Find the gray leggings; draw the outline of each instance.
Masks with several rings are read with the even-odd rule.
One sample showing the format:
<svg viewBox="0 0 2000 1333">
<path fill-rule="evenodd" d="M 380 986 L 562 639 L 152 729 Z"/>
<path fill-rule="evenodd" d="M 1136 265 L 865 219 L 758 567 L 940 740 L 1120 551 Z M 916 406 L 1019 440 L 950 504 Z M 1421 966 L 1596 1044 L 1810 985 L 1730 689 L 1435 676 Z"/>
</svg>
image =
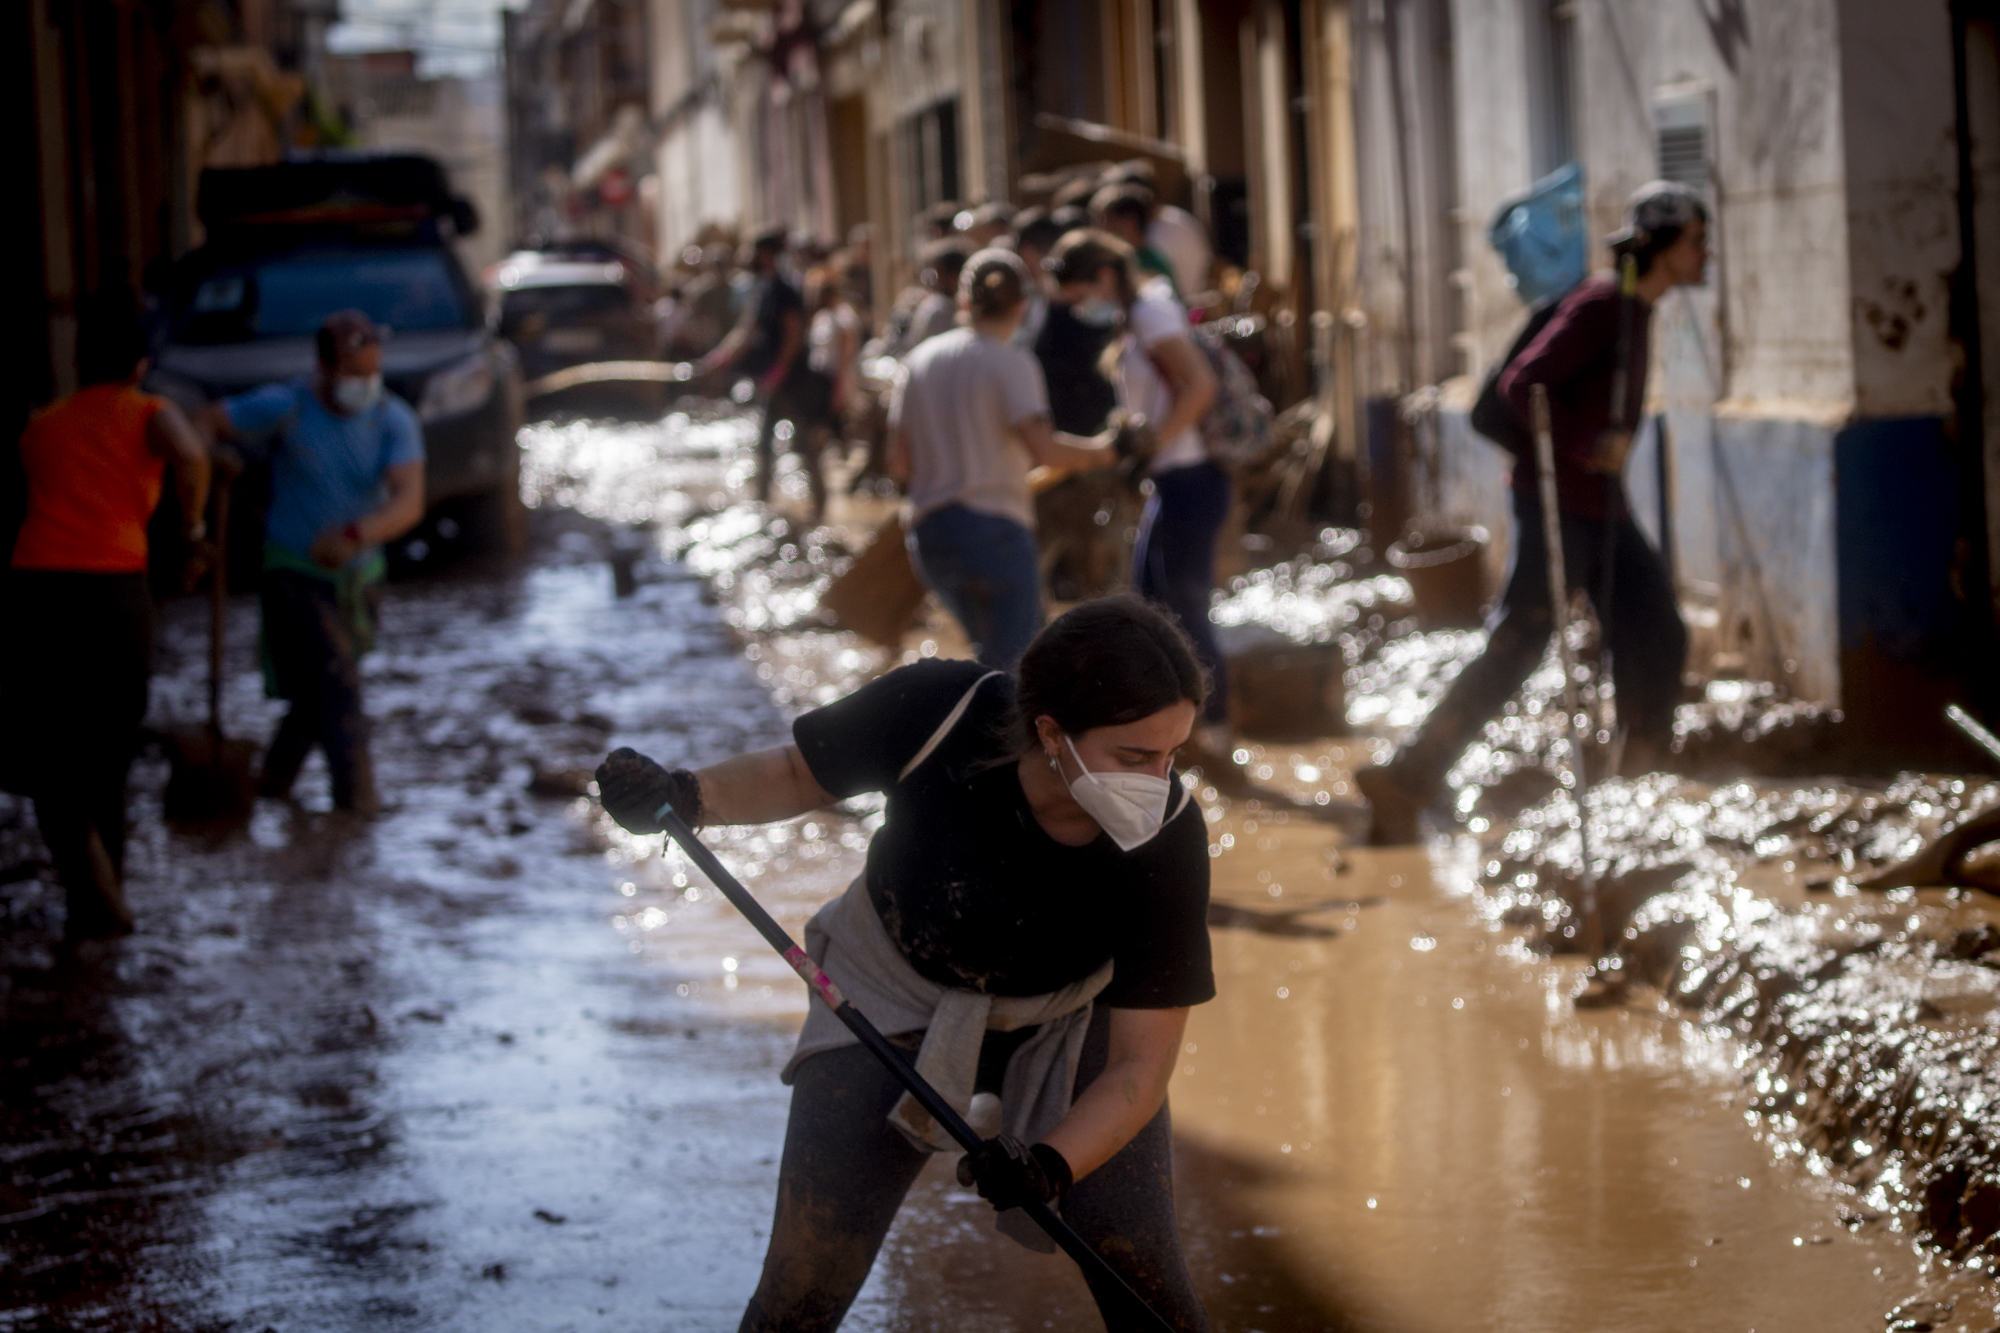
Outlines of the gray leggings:
<svg viewBox="0 0 2000 1333">
<path fill-rule="evenodd" d="M 854 1045 L 814 1056 L 797 1069 L 782 1161 L 775 1220 L 760 1282 L 740 1325 L 740 1333 L 828 1333 L 837 1328 L 865 1280 L 892 1220 L 929 1155 L 914 1149 L 886 1120 L 903 1087 L 867 1050 Z M 1173 1200 L 1170 1117 L 1166 1106 L 1111 1160 L 1076 1185 L 1062 1202 L 1062 1216 L 1179 1333 L 1206 1333 L 1209 1327 L 1179 1247 Z M 1086 1087 L 1105 1066 L 1109 1011 L 1100 1005 L 1094 1013 L 1078 1072 L 1077 1087 Z M 982 1050 L 980 1087 L 990 1089 L 1017 1041 L 995 1034 Z M 1093 1290 L 1112 1333 L 1133 1326 L 1106 1311 L 1104 1293 Z"/>
</svg>

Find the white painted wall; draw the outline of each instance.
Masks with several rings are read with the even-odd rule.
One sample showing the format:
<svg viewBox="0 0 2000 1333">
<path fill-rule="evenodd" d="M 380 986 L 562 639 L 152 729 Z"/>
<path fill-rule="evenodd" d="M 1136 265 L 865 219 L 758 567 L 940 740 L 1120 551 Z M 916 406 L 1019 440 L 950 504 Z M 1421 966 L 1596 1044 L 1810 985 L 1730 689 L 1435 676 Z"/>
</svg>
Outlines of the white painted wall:
<svg viewBox="0 0 2000 1333">
<path fill-rule="evenodd" d="M 656 253 L 664 266 L 712 224 L 740 234 L 745 224 L 738 138 L 723 102 L 728 86 L 727 67 L 707 33 L 716 8 L 712 0 L 649 0 L 648 16 L 650 116 L 655 130 L 654 165 L 658 176 Z"/>
<path fill-rule="evenodd" d="M 737 177 L 737 152 L 734 136 L 719 106 L 705 103 L 678 118 L 672 128 L 659 136 L 656 149 L 657 167 L 661 184 L 659 199 L 659 254 L 663 263 L 670 263 L 683 247 L 694 243 L 703 229 L 712 224 L 734 232 L 742 231 L 742 209 Z"/>
<path fill-rule="evenodd" d="M 1845 91 L 1845 131 L 1848 183 L 1846 202 L 1850 245 L 1854 387 L 1858 412 L 1871 418 L 1949 413 L 1952 352 L 1948 340 L 1948 281 L 1960 255 L 1956 207 L 1956 159 L 1949 23 L 1944 0 L 1895 5 L 1871 0 L 1839 0 Z"/>
<path fill-rule="evenodd" d="M 1481 377 L 1509 344 L 1524 314 L 1524 306 L 1511 287 L 1504 264 L 1486 240 L 1486 227 L 1501 201 L 1532 183 L 1530 103 L 1527 76 L 1528 7 L 1546 0 L 1453 0 L 1451 7 L 1459 155 L 1459 218 L 1465 319 L 1462 331 L 1468 374 Z"/>
</svg>

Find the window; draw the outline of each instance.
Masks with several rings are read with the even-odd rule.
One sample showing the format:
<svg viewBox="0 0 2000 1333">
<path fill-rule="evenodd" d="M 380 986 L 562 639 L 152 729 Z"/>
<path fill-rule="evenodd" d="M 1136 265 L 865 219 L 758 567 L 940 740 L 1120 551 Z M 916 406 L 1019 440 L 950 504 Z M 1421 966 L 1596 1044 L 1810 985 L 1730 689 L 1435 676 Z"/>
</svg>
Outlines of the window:
<svg viewBox="0 0 2000 1333">
<path fill-rule="evenodd" d="M 937 203 L 960 198 L 958 126 L 958 107 L 956 98 L 947 98 L 913 115 L 906 123 L 905 133 L 911 180 L 915 187 L 912 212 L 916 213 Z"/>
</svg>

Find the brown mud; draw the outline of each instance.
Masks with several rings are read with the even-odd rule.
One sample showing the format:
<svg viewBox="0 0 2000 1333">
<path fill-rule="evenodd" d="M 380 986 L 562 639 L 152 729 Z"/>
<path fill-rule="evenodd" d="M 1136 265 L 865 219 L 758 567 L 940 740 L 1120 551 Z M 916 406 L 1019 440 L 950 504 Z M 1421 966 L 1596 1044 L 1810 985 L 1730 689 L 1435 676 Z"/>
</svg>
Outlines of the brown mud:
<svg viewBox="0 0 2000 1333">
<path fill-rule="evenodd" d="M 743 503 L 748 425 L 734 413 L 691 409 L 654 424 L 533 426 L 527 436 L 537 544 L 522 569 L 450 571 L 395 584 L 368 684 L 388 814 L 366 825 L 333 815 L 316 761 L 294 806 L 266 804 L 237 832 L 172 832 L 157 819 L 164 761 L 137 768 L 132 888 L 141 933 L 66 960 L 52 949 L 61 910 L 20 803 L 0 805 L 0 1329 L 730 1329 L 754 1282 L 768 1228 L 787 1094 L 775 1080 L 807 1001 L 795 977 L 679 858 L 609 826 L 587 797 L 589 766 L 618 743 L 686 764 L 783 739 L 791 715 L 848 689 L 894 660 L 820 620 L 816 592 L 887 512 L 877 501 L 838 505 L 828 527 L 803 524 L 804 478 L 787 472 L 773 509 Z M 1349 533 L 1329 532 L 1312 562 L 1247 576 L 1225 607 L 1267 599 L 1237 623 L 1342 647 L 1350 735 L 1293 746 L 1248 743 L 1202 783 L 1215 839 L 1217 1001 L 1194 1012 L 1173 1096 L 1185 1245 L 1218 1330 L 1991 1328 L 2000 1318 L 1973 1250 L 1948 1263 L 1924 1239 L 1917 1160 L 1965 1164 L 1953 1247 L 1989 1208 L 1973 1143 L 1985 1094 L 1980 909 L 1942 895 L 1807 894 L 1805 879 L 1884 857 L 1984 789 L 1654 780 L 1605 790 L 1608 843 L 1634 865 L 1690 864 L 1634 908 L 1628 969 L 1660 954 L 1661 928 L 1687 928 L 1655 990 L 1604 1011 L 1575 1011 L 1582 962 L 1554 951 L 1562 939 L 1560 801 L 1537 772 L 1549 680 L 1462 770 L 1466 796 L 1429 850 L 1374 852 L 1348 845 L 1352 772 L 1418 717 L 1479 643 L 1477 633 L 1414 634 L 1401 581 L 1371 575 Z M 989 1212 L 938 1164 L 920 1181 L 846 1327 L 857 1330 L 1092 1329 L 1097 1320 L 1073 1271 L 993 1236 Z M 880 804 L 860 802 L 768 828 L 719 831 L 717 852 L 792 930 L 858 871 Z M 169 607 L 151 720 L 162 728 L 201 716 L 201 608 Z M 254 605 L 237 600 L 224 722 L 232 736 L 269 732 L 251 650 Z M 963 649 L 936 615 L 912 633 L 903 657 Z M 1831 1144 L 1878 1143 L 1861 1174 Z"/>
</svg>

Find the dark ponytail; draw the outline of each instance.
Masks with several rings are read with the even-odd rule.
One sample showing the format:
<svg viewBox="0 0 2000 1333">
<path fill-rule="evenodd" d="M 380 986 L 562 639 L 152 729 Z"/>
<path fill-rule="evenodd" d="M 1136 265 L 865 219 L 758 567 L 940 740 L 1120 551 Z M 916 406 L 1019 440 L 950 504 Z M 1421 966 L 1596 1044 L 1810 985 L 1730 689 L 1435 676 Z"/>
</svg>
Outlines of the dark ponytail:
<svg viewBox="0 0 2000 1333">
<path fill-rule="evenodd" d="M 1027 648 L 1017 669 L 1017 742 L 1023 753 L 1039 744 L 1036 719 L 1050 715 L 1067 735 L 1076 736 L 1095 728 L 1137 721 L 1184 700 L 1201 710 L 1210 684 L 1186 634 L 1172 618 L 1137 596 L 1123 595 L 1082 602 L 1047 625 Z"/>
</svg>

